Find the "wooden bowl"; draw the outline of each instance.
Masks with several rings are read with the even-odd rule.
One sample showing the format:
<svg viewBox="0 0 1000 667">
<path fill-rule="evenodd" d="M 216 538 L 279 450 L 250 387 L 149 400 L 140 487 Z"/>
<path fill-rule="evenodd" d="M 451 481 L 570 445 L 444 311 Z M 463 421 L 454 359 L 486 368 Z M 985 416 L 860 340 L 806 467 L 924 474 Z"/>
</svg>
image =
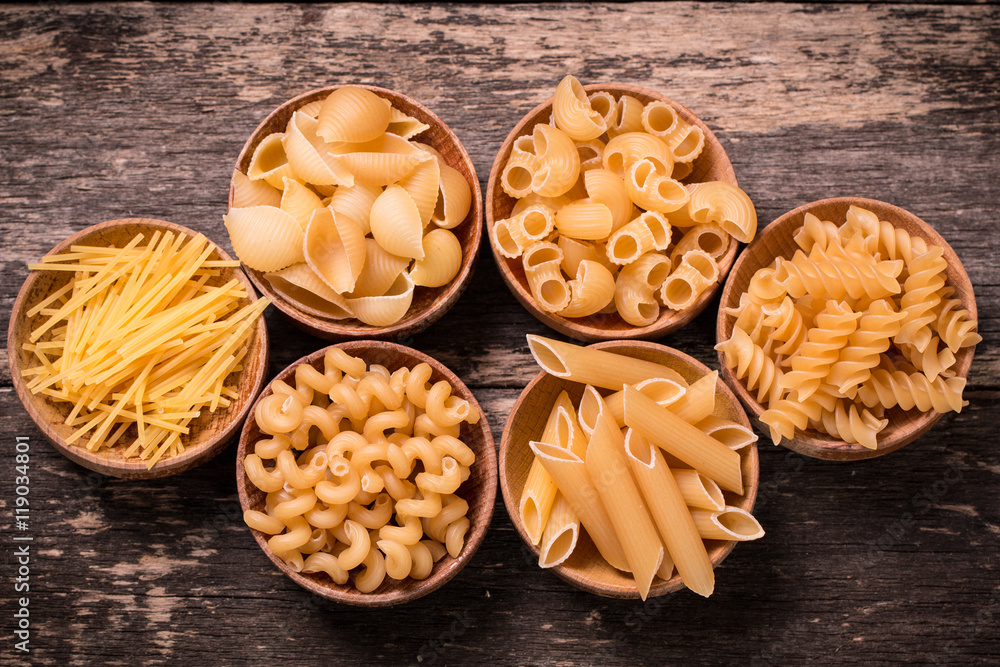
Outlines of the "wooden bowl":
<svg viewBox="0 0 1000 667">
<path fill-rule="evenodd" d="M 452 230 L 462 245 L 463 261 L 457 276 L 442 288 L 416 287 L 410 309 L 399 321 L 386 327 L 373 327 L 356 320 L 327 320 L 304 312 L 277 294 L 261 273 L 244 265 L 244 269 L 260 292 L 269 298 L 277 309 L 297 328 L 324 340 L 335 341 L 347 339 L 398 339 L 418 333 L 435 322 L 451 308 L 467 287 L 476 263 L 481 236 L 482 194 L 473 162 L 456 135 L 437 115 L 415 100 L 398 92 L 373 86 L 351 84 L 355 87 L 365 88 L 390 101 L 394 107 L 431 127 L 412 139 L 431 146 L 440 152 L 448 164 L 466 177 L 472 192 L 472 201 L 469 213 L 463 222 Z M 294 111 L 309 103 L 324 99 L 341 85 L 317 89 L 298 96 L 279 106 L 253 132 L 237 158 L 236 169 L 246 174 L 255 149 L 262 139 L 273 132 L 283 132 Z M 232 208 L 233 190 L 231 185 L 227 204 Z"/>
<path fill-rule="evenodd" d="M 8 356 L 12 381 L 22 404 L 45 436 L 61 454 L 86 468 L 108 475 L 128 479 L 149 479 L 177 474 L 208 461 L 220 452 L 241 425 L 254 399 L 263 386 L 268 364 L 268 337 L 264 317 L 257 319 L 237 386 L 239 397 L 230 407 L 211 413 L 207 411 L 190 424 L 191 432 L 186 438 L 185 451 L 176 456 L 163 458 L 150 469 L 138 458 L 125 458 L 123 454 L 128 445 L 121 444 L 95 453 L 75 444 L 67 445 L 65 439 L 75 430 L 64 422 L 72 406 L 65 403 L 57 403 L 42 395 L 31 394 L 20 373 L 27 368 L 36 365 L 33 355 L 22 350 L 22 343 L 28 339 L 33 323 L 26 315 L 29 309 L 54 290 L 71 280 L 71 273 L 33 271 L 28 275 L 13 306 L 8 334 Z M 105 222 L 85 229 L 71 236 L 52 249 L 49 254 L 61 253 L 74 244 L 124 246 L 140 232 L 148 239 L 156 229 L 194 237 L 195 231 L 169 222 L 143 218 L 132 218 Z M 239 268 L 225 268 L 212 282 L 219 285 L 236 277 L 251 298 L 256 297 L 252 284 Z M 231 260 L 227 253 L 209 240 L 215 250 L 209 259 Z"/>
<path fill-rule="evenodd" d="M 637 327 L 624 321 L 617 313 L 592 315 L 580 318 L 566 318 L 540 309 L 530 291 L 521 260 L 506 258 L 489 242 L 501 274 L 513 294 L 532 315 L 548 326 L 570 337 L 584 341 L 619 339 L 648 339 L 662 336 L 684 326 L 702 312 L 717 291 L 732 266 L 737 253 L 738 243 L 732 241 L 726 253 L 719 261 L 720 278 L 718 282 L 700 295 L 691 307 L 678 312 L 663 308 L 659 318 L 649 326 Z M 705 137 L 704 149 L 693 165 L 693 171 L 683 182 L 723 181 L 738 186 L 734 170 L 723 146 L 708 126 L 684 106 L 656 92 L 638 87 L 619 84 L 592 84 L 584 86 L 586 92 L 608 91 L 617 97 L 626 93 L 645 103 L 656 100 L 670 104 L 687 123 L 700 127 Z M 492 166 L 486 194 L 486 222 L 489 240 L 495 222 L 508 218 L 516 200 L 508 195 L 499 184 L 503 170 L 510 156 L 514 141 L 520 136 L 530 134 L 536 124 L 549 122 L 553 104 L 551 98 L 530 112 L 515 126 L 502 145 Z"/>
<path fill-rule="evenodd" d="M 470 477 L 459 487 L 458 494 L 469 502 L 468 516 L 472 524 L 459 558 L 445 557 L 436 564 L 430 577 L 420 582 L 409 578 L 399 581 L 388 578 L 372 593 L 361 593 L 354 588 L 353 579 L 344 585 L 335 584 L 326 574 L 296 573 L 266 545 L 269 536 L 251 528 L 258 544 L 270 560 L 287 576 L 307 590 L 328 599 L 356 606 L 379 607 L 405 603 L 423 596 L 439 588 L 452 579 L 467 564 L 482 542 L 491 521 L 495 504 L 497 463 L 492 434 L 484 412 L 473 394 L 459 378 L 440 362 L 414 349 L 390 342 L 378 341 L 351 341 L 334 345 L 352 355 L 364 359 L 367 364 L 381 364 L 392 372 L 403 366 L 411 367 L 422 362 L 429 364 L 433 370 L 430 383 L 446 380 L 452 385 L 454 395 L 466 400 L 480 412 L 481 418 L 477 424 L 462 423 L 460 437 L 476 454 Z M 266 494 L 251 483 L 245 472 L 243 462 L 258 440 L 269 436 L 262 434 L 253 416 L 246 420 L 240 439 L 237 456 L 237 487 L 243 511 L 254 509 L 263 512 Z M 309 364 L 322 372 L 327 348 L 323 348 L 293 363 L 274 378 L 294 384 L 294 371 L 299 364 Z M 258 401 L 272 393 L 269 386 L 261 394 Z"/>
<path fill-rule="evenodd" d="M 530 541 L 520 517 L 519 503 L 533 459 L 528 443 L 541 435 L 551 408 L 559 392 L 566 390 L 576 407 L 583 393 L 584 385 L 558 378 L 541 371 L 522 392 L 510 413 L 501 440 L 499 459 L 502 495 L 510 518 L 526 547 L 538 561 L 539 551 Z M 585 530 L 581 530 L 577 546 L 568 560 L 550 569 L 560 578 L 583 590 L 606 597 L 639 599 L 640 595 L 632 577 L 611 567 L 598 552 Z M 640 341 L 609 341 L 595 344 L 591 347 L 660 363 L 678 372 L 690 383 L 711 372 L 708 367 L 686 354 L 662 345 Z M 725 490 L 726 504 L 752 512 L 759 484 L 759 465 L 756 443 L 740 449 L 744 492 L 742 496 Z M 714 415 L 736 422 L 750 428 L 750 422 L 730 389 L 720 379 L 717 389 Z M 736 543 L 732 541 L 706 540 L 710 559 L 715 568 L 729 555 Z M 650 597 L 665 595 L 685 587 L 676 573 L 671 579 L 665 581 L 655 578 L 649 593 Z"/>
<path fill-rule="evenodd" d="M 729 340 L 732 333 L 734 318 L 727 316 L 723 309 L 737 306 L 751 279 L 758 269 L 772 265 L 776 257 L 790 259 L 798 247 L 793 239 L 793 233 L 802 225 L 805 213 L 812 213 L 821 219 L 843 224 L 850 206 L 858 206 L 874 212 L 880 219 L 943 248 L 947 264 L 947 283 L 955 288 L 955 298 L 959 298 L 973 319 L 977 318 L 977 310 L 971 282 L 958 256 L 942 236 L 917 216 L 903 209 L 880 201 L 853 197 L 841 197 L 817 201 L 799 207 L 779 217 L 765 228 L 741 255 L 730 274 L 723 291 L 717 321 L 717 341 Z M 937 412 L 904 411 L 898 408 L 886 411 L 889 423 L 879 436 L 877 449 L 871 450 L 857 444 L 849 444 L 813 430 L 797 431 L 793 440 L 783 439 L 781 445 L 807 456 L 832 460 L 857 460 L 877 457 L 899 449 L 927 432 L 942 415 Z M 757 421 L 765 434 L 769 428 L 758 421 L 764 408 L 724 363 L 724 355 L 720 352 L 721 375 Z M 974 347 L 966 347 L 958 351 L 953 369 L 960 377 L 966 377 L 973 357 Z"/>
</svg>

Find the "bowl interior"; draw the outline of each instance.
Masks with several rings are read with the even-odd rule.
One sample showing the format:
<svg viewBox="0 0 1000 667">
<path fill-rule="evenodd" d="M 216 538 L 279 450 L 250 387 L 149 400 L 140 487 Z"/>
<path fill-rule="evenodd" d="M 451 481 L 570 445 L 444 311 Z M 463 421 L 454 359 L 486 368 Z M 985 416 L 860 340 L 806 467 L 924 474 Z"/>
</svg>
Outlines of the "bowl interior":
<svg viewBox="0 0 1000 667">
<path fill-rule="evenodd" d="M 264 317 L 258 319 L 248 344 L 249 349 L 235 388 L 240 396 L 227 408 L 220 408 L 214 413 L 203 410 L 202 415 L 190 424 L 191 434 L 185 437 L 185 450 L 176 456 L 163 458 L 149 470 L 139 458 L 124 458 L 124 452 L 132 441 L 127 433 L 119 444 L 96 453 L 75 444 L 67 445 L 64 440 L 76 429 L 63 423 L 72 408 L 72 404 L 56 402 L 40 394 L 31 394 L 20 372 L 37 364 L 37 358 L 22 348 L 31 331 L 45 320 L 40 315 L 30 319 L 26 315 L 29 309 L 72 279 L 70 272 L 32 271 L 24 283 L 13 308 L 8 336 L 8 355 L 13 383 L 25 408 L 50 442 L 64 455 L 83 466 L 102 473 L 125 478 L 154 478 L 176 474 L 207 461 L 224 447 L 238 428 L 263 384 L 267 368 L 268 341 Z M 167 231 L 193 236 L 195 231 L 168 222 L 149 219 L 124 219 L 97 224 L 71 236 L 54 248 L 49 254 L 61 253 L 73 245 L 124 246 L 141 232 L 147 241 L 156 230 Z M 238 268 L 222 268 L 219 276 L 211 279 L 209 284 L 222 284 L 234 278 L 239 279 L 249 296 L 241 301 L 248 303 L 256 296 L 252 284 Z M 231 259 L 224 251 L 213 243 L 214 250 L 210 259 Z"/>
<path fill-rule="evenodd" d="M 371 593 L 360 593 L 354 588 L 353 579 L 344 585 L 335 584 L 326 574 L 295 573 L 267 547 L 268 536 L 251 528 L 255 539 L 269 559 L 283 572 L 302 587 L 325 598 L 360 606 L 388 606 L 413 600 L 435 590 L 454 577 L 469 560 L 481 544 L 492 518 L 496 495 L 497 460 L 491 431 L 484 413 L 472 393 L 459 378 L 438 361 L 413 349 L 390 342 L 374 341 L 353 341 L 335 345 L 352 355 L 364 359 L 367 364 L 381 364 L 391 372 L 405 366 L 410 368 L 422 362 L 428 363 L 434 370 L 429 382 L 447 381 L 453 386 L 453 394 L 466 400 L 480 412 L 481 418 L 477 424 L 462 423 L 460 437 L 477 455 L 469 476 L 456 493 L 469 503 L 468 517 L 471 523 L 464 547 L 458 558 L 445 557 L 436 564 L 430 577 L 422 581 L 407 578 L 397 582 L 387 577 L 380 587 Z M 253 449 L 257 441 L 268 436 L 261 433 L 255 419 L 251 417 L 244 424 L 237 454 L 237 485 L 242 508 L 263 511 L 266 494 L 251 483 L 244 470 L 243 460 Z M 294 384 L 294 371 L 299 364 L 306 363 L 323 372 L 326 347 L 295 362 L 278 374 L 275 378 Z M 269 386 L 261 393 L 260 399 L 272 393 Z"/>
<path fill-rule="evenodd" d="M 555 377 L 541 371 L 523 391 L 508 418 L 501 442 L 500 453 L 501 486 L 507 511 L 525 545 L 534 555 L 537 563 L 538 548 L 531 545 L 518 511 L 519 503 L 533 458 L 528 443 L 541 435 L 551 408 L 560 392 L 566 390 L 576 407 L 583 393 L 584 385 Z M 631 576 L 614 569 L 600 555 L 586 531 L 582 529 L 576 549 L 567 561 L 550 569 L 559 577 L 578 588 L 607 597 L 639 599 L 639 593 Z M 592 346 L 608 351 L 657 362 L 673 369 L 691 383 L 711 372 L 709 368 L 686 354 L 658 344 L 638 341 L 601 342 Z M 752 511 L 756 496 L 759 477 L 757 446 L 753 444 L 740 450 L 744 489 L 743 495 L 725 491 L 726 504 Z M 750 429 L 750 423 L 736 398 L 720 380 L 717 385 L 714 415 L 742 424 Z M 713 565 L 717 566 L 733 549 L 735 541 L 707 540 L 706 545 Z M 676 573 L 669 581 L 655 579 L 649 593 L 650 597 L 667 594 L 685 587 Z"/>
<path fill-rule="evenodd" d="M 260 291 L 299 328 L 318 337 L 329 340 L 349 338 L 399 338 L 417 333 L 441 317 L 463 292 L 474 268 L 481 236 L 482 194 L 472 160 L 453 131 L 435 114 L 417 101 L 394 91 L 373 86 L 355 85 L 369 90 L 390 101 L 396 108 L 430 126 L 428 130 L 410 139 L 431 146 L 441 153 L 445 161 L 464 176 L 472 189 L 472 201 L 469 213 L 463 222 L 452 230 L 462 245 L 463 259 L 458 275 L 443 288 L 416 287 L 410 308 L 401 320 L 387 327 L 374 327 L 355 320 L 334 321 L 316 317 L 300 310 L 272 290 L 263 273 L 244 266 L 246 272 Z M 244 146 L 237 160 L 236 168 L 245 174 L 257 145 L 270 133 L 283 132 L 294 112 L 306 104 L 324 99 L 333 91 L 343 86 L 330 86 L 305 93 L 286 102 L 271 113 L 255 130 Z M 229 202 L 231 207 L 233 193 L 230 187 Z"/>
<path fill-rule="evenodd" d="M 520 258 L 510 259 L 503 256 L 489 243 L 504 279 L 515 296 L 536 318 L 557 331 L 580 340 L 590 341 L 616 339 L 650 338 L 663 335 L 684 326 L 703 310 L 721 285 L 737 254 L 738 243 L 732 241 L 725 255 L 719 261 L 720 281 L 704 292 L 691 307 L 679 312 L 663 308 L 657 321 L 643 328 L 626 323 L 617 313 L 597 314 L 580 318 L 567 318 L 539 309 L 531 293 Z M 732 165 L 723 146 L 708 126 L 684 106 L 651 90 L 620 84 L 591 84 L 583 87 L 587 92 L 608 91 L 617 97 L 624 94 L 632 95 L 644 103 L 657 100 L 670 104 L 687 123 L 699 126 L 705 135 L 705 148 L 693 164 L 693 171 L 683 182 L 723 181 L 738 186 Z M 552 109 L 551 98 L 527 114 L 509 134 L 496 157 L 488 181 L 486 212 L 487 229 L 491 230 L 495 223 L 508 217 L 516 201 L 502 189 L 500 179 L 516 138 L 531 133 L 536 124 L 549 122 Z"/>
<path fill-rule="evenodd" d="M 839 225 L 844 222 L 848 209 L 853 205 L 867 209 L 894 226 L 943 248 L 947 265 L 947 284 L 956 288 L 955 297 L 960 299 L 973 318 L 978 317 L 971 283 L 958 256 L 947 242 L 931 227 L 915 215 L 901 208 L 877 200 L 843 197 L 812 202 L 782 215 L 766 227 L 741 255 L 730 274 L 723 291 L 717 323 L 717 341 L 727 340 L 732 334 L 734 318 L 727 316 L 722 309 L 736 306 L 757 270 L 772 265 L 776 257 L 790 259 L 798 248 L 792 235 L 802 225 L 805 213 L 812 213 L 822 220 L 830 220 Z M 877 449 L 871 450 L 857 444 L 849 444 L 813 430 L 798 431 L 792 440 L 782 440 L 782 445 L 805 455 L 823 459 L 852 460 L 881 456 L 908 444 L 927 431 L 943 415 L 934 411 L 923 413 L 917 410 L 905 411 L 897 407 L 885 412 L 890 422 L 879 436 Z M 722 375 L 755 419 L 759 420 L 764 408 L 725 364 L 721 363 Z M 953 369 L 960 377 L 967 377 L 975 347 L 966 347 L 958 351 Z M 760 427 L 766 435 L 768 427 L 761 423 Z"/>
</svg>

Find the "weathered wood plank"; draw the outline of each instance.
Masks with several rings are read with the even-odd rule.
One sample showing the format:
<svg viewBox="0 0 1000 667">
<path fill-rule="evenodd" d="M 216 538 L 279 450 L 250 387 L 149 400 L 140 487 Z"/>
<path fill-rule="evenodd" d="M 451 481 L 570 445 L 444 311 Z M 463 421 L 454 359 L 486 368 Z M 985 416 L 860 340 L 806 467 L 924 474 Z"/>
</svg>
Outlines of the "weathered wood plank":
<svg viewBox="0 0 1000 667">
<path fill-rule="evenodd" d="M 587 82 L 620 81 L 662 90 L 702 116 L 720 136 L 763 223 L 804 202 L 841 194 L 881 198 L 913 211 L 937 228 L 961 255 L 976 288 L 983 337 L 970 375 L 969 408 L 942 420 L 926 437 L 889 457 L 838 466 L 762 445 L 758 514 L 768 536 L 737 548 L 720 570 L 718 592 L 707 602 L 685 592 L 643 605 L 597 598 L 571 588 L 529 562 L 501 502 L 482 550 L 456 579 L 437 593 L 399 609 L 359 610 L 317 600 L 287 580 L 262 555 L 241 521 L 233 476 L 233 447 L 202 468 L 170 479 L 136 483 L 102 478 L 69 462 L 44 443 L 13 395 L 4 351 L 0 369 L 0 576 L 12 575 L 13 436 L 32 438 L 32 664 L 162 664 L 179 662 L 288 660 L 298 664 L 557 664 L 881 662 L 993 663 L 1000 659 L 995 637 L 1000 610 L 1000 507 L 993 494 L 1000 470 L 993 420 L 1000 393 L 1000 237 L 995 228 L 1000 211 L 997 5 L 714 4 L 504 5 L 50 5 L 0 7 L 0 261 L 0 327 L 26 274 L 24 265 L 73 231 L 102 220 L 141 214 L 187 224 L 228 245 L 222 222 L 229 170 L 245 138 L 270 109 L 291 95 L 332 82 L 355 81 L 399 89 L 432 107 L 462 137 L 484 184 L 496 150 L 519 117 L 547 96 L 566 71 Z M 524 343 L 524 333 L 551 334 L 510 296 L 484 247 L 474 282 L 452 312 L 424 333 L 404 341 L 448 363 L 478 393 L 498 440 L 508 409 L 536 371 Z M 714 366 L 714 304 L 687 328 L 662 340 Z M 273 372 L 322 345 L 270 315 Z M 19 659 L 6 638 L 0 650 L 3 662 Z M 11 637 L 11 614 L 4 612 L 3 635 Z M 4 610 L 16 594 L 4 583 Z"/>
</svg>

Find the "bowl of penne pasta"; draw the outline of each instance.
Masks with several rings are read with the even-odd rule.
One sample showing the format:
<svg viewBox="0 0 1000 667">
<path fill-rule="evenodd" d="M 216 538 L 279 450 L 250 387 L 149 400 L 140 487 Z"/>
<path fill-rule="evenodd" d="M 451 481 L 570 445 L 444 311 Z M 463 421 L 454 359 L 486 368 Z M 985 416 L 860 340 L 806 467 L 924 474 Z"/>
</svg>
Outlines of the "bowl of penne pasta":
<svg viewBox="0 0 1000 667">
<path fill-rule="evenodd" d="M 362 339 L 397 339 L 419 332 L 441 317 L 461 296 L 474 270 L 481 233 L 482 206 L 480 188 L 474 165 L 455 133 L 427 107 L 400 93 L 372 86 L 346 85 L 321 88 L 296 97 L 278 107 L 258 126 L 242 149 L 233 172 L 225 221 L 234 250 L 254 283 L 296 327 L 325 340 Z"/>
<path fill-rule="evenodd" d="M 170 222 L 138 218 L 103 222 L 71 235 L 33 265 L 13 305 L 8 333 L 8 356 L 12 382 L 23 405 L 46 438 L 67 458 L 89 469 L 124 479 L 145 479 L 173 475 L 202 464 L 218 454 L 238 431 L 264 381 L 268 362 L 268 336 L 262 312 L 269 302 L 256 296 L 253 286 L 233 259 L 204 235 Z"/>
<path fill-rule="evenodd" d="M 300 586 L 322 597 L 357 606 L 386 606 L 404 603 L 432 592 L 456 576 L 480 546 L 491 520 L 496 496 L 496 457 L 490 428 L 474 396 L 457 376 L 436 360 L 408 347 L 385 341 L 353 341 L 330 346 L 298 360 L 276 376 L 260 396 L 244 426 L 237 455 L 237 484 L 244 518 L 260 548 L 277 567 Z"/>
<path fill-rule="evenodd" d="M 977 311 L 972 285 L 957 254 L 930 225 L 904 209 L 876 200 L 845 197 L 822 200 L 801 206 L 777 218 L 739 258 L 723 290 L 717 324 L 718 350 L 724 378 L 772 441 L 811 457 L 838 460 L 866 459 L 895 451 L 927 432 L 945 412 L 960 412 L 966 403 L 962 397 L 976 344 L 981 340 L 977 330 Z"/>
<path fill-rule="evenodd" d="M 707 598 L 715 590 L 715 568 L 728 556 L 737 542 L 763 537 L 763 530 L 752 514 L 760 474 L 754 435 L 738 400 L 713 371 L 688 355 L 661 345 L 640 341 L 609 341 L 582 347 L 538 336 L 527 336 L 531 352 L 543 370 L 524 389 L 510 413 L 501 440 L 499 460 L 502 495 L 512 523 L 540 565 L 576 587 L 605 597 L 645 599 L 688 588 Z"/>
<path fill-rule="evenodd" d="M 511 292 L 536 318 L 561 333 L 583 341 L 654 338 L 680 328 L 701 312 L 719 289 L 736 256 L 739 244 L 752 240 L 757 224 L 753 202 L 740 188 L 725 149 L 706 124 L 685 107 L 655 91 L 622 84 L 583 85 L 569 74 L 558 85 L 553 97 L 522 117 L 503 143 L 492 166 L 486 194 L 486 227 L 496 263 Z"/>
</svg>

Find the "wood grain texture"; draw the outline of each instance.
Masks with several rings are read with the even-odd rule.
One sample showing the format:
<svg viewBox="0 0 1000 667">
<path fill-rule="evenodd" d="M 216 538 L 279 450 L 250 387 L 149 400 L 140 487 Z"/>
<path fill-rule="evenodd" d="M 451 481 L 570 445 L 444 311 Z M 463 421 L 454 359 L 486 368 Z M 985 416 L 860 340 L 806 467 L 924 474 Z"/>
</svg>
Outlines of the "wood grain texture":
<svg viewBox="0 0 1000 667">
<path fill-rule="evenodd" d="M 540 371 L 525 388 L 510 411 L 500 444 L 499 459 L 500 484 L 508 516 L 523 541 L 523 548 L 530 551 L 537 564 L 539 551 L 531 542 L 519 514 L 518 509 L 534 456 L 529 447 L 529 442 L 539 440 L 557 396 L 563 389 L 567 391 L 574 405 L 578 407 L 584 391 L 584 385 L 555 377 Z M 602 557 L 584 529 L 577 546 L 567 561 L 551 569 L 556 576 L 583 590 L 607 597 L 639 599 L 639 591 L 632 576 L 614 569 Z M 711 372 L 708 367 L 687 355 L 668 347 L 644 341 L 608 341 L 595 344 L 595 348 L 659 363 L 677 372 L 690 384 Z M 726 504 L 752 513 L 759 483 L 759 460 L 756 443 L 740 449 L 740 463 L 744 488 L 743 493 L 725 492 Z M 721 379 L 717 381 L 714 415 L 750 427 L 750 423 L 737 398 Z M 737 542 L 731 541 L 707 540 L 706 545 L 711 562 L 715 568 L 731 553 Z M 649 590 L 650 599 L 686 588 L 676 572 L 669 580 L 655 579 Z"/>
<path fill-rule="evenodd" d="M 913 212 L 937 230 L 959 254 L 975 288 L 984 340 L 977 349 L 962 414 L 944 416 L 926 436 L 892 455 L 856 464 L 836 464 L 761 445 L 761 481 L 755 508 L 767 537 L 736 549 L 716 572 L 718 593 L 707 601 L 684 591 L 646 603 L 598 598 L 565 584 L 529 558 L 501 506 L 478 553 L 447 587 L 405 606 L 365 611 L 311 596 L 273 568 L 243 524 L 234 482 L 235 449 L 182 476 L 135 482 L 108 479 L 74 465 L 45 444 L 15 397 L 6 363 L 0 363 L 0 546 L 4 638 L 12 637 L 13 571 L 14 434 L 31 437 L 32 567 L 30 656 L 17 654 L 8 638 L 0 645 L 0 662 L 49 665 L 286 662 L 297 664 L 343 664 L 546 665 L 886 663 L 995 664 L 1000 658 L 994 635 L 1000 616 L 1000 512 L 995 493 L 1000 467 L 994 423 L 1000 398 L 1000 181 L 997 177 L 1000 6 L 725 3 L 518 5 L 46 5 L 0 8 L 0 263 L 0 329 L 32 261 L 71 233 L 102 220 L 140 215 L 183 223 L 229 248 L 222 221 L 232 166 L 247 135 L 280 102 L 324 84 L 361 82 L 398 90 L 429 106 L 457 133 L 483 177 L 508 131 L 569 72 L 586 81 L 618 81 L 660 91 L 697 113 L 720 138 L 763 224 L 804 203 L 837 195 L 884 200 Z M 496 440 L 521 389 L 538 373 L 522 336 L 553 334 L 512 298 L 485 247 L 468 290 L 445 317 L 405 343 L 444 362 L 471 388 L 485 409 Z M 714 300 L 698 318 L 660 341 L 716 368 Z M 269 309 L 272 373 L 325 344 L 295 331 Z"/>
<path fill-rule="evenodd" d="M 971 283 L 959 257 L 944 238 L 917 216 L 896 206 L 870 199 L 842 197 L 811 202 L 779 216 L 741 255 L 722 292 L 717 318 L 717 342 L 727 341 L 732 336 L 735 319 L 723 311 L 737 307 L 757 270 L 774 265 L 775 258 L 791 259 L 798 247 L 792 236 L 802 225 L 807 212 L 840 225 L 845 221 L 848 210 L 854 206 L 870 211 L 893 226 L 942 249 L 946 262 L 946 285 L 955 289 L 954 298 L 959 299 L 972 320 L 977 319 L 977 305 Z M 782 440 L 782 445 L 806 456 L 843 461 L 866 459 L 891 453 L 912 442 L 927 432 L 944 415 L 932 410 L 925 413 L 918 410 L 905 411 L 897 407 L 885 413 L 889 422 L 879 434 L 877 448 L 873 450 L 856 443 L 850 444 L 826 434 L 810 429 L 804 432 L 796 429 L 795 438 Z M 759 421 L 765 408 L 737 377 L 735 371 L 724 364 L 725 354 L 720 350 L 718 354 L 722 376 L 754 418 L 758 429 L 767 434 L 768 427 Z M 967 377 L 977 347 L 973 346 L 959 349 L 952 369 L 958 377 Z"/>
</svg>

